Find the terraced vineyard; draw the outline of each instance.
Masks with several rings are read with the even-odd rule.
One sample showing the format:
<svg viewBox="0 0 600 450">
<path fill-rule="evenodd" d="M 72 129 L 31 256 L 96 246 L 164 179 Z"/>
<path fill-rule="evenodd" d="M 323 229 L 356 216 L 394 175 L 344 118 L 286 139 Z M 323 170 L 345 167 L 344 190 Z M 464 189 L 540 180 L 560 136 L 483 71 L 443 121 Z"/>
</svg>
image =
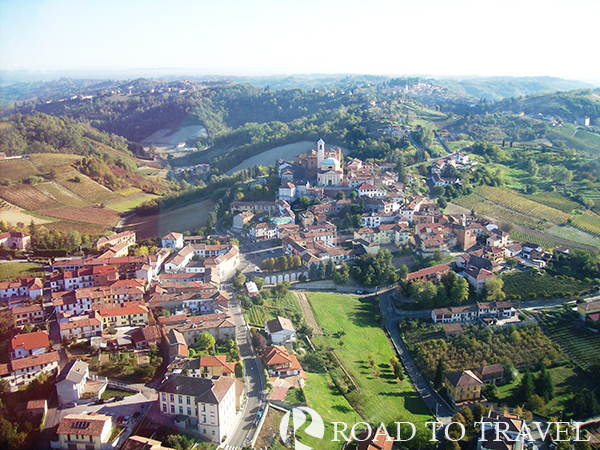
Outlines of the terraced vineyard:
<svg viewBox="0 0 600 450">
<path fill-rule="evenodd" d="M 584 368 L 588 368 L 596 362 L 600 356 L 600 334 L 594 333 L 582 326 L 575 325 L 569 320 L 554 316 L 543 318 L 543 328 L 551 339 L 560 345 L 563 350 L 580 366 Z"/>
<path fill-rule="evenodd" d="M 454 200 L 454 202 L 466 208 L 474 210 L 479 214 L 490 216 L 503 221 L 510 222 L 536 229 L 544 229 L 555 224 L 564 224 L 569 220 L 570 214 L 560 210 L 529 199 L 508 190 L 489 186 L 479 186 L 469 195 Z"/>
<path fill-rule="evenodd" d="M 582 215 L 574 216 L 572 217 L 571 222 L 572 225 L 582 230 L 596 235 L 600 235 L 600 216 L 590 211 L 585 211 Z"/>
<path fill-rule="evenodd" d="M 582 207 L 581 205 L 565 197 L 557 192 L 540 192 L 535 194 L 528 196 L 528 198 L 536 202 L 559 210 L 569 214 L 574 210 Z"/>
<path fill-rule="evenodd" d="M 249 325 L 257 327 L 261 327 L 261 328 L 265 326 L 266 321 L 270 319 L 268 309 L 263 306 L 254 306 L 246 310 L 245 314 Z"/>
</svg>

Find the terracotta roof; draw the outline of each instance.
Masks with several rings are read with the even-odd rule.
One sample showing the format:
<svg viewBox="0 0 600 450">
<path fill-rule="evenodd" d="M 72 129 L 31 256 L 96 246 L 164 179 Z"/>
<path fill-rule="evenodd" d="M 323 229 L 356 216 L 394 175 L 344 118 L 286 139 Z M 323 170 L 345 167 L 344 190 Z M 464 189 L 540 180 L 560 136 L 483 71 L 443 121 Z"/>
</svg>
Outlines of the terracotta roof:
<svg viewBox="0 0 600 450">
<path fill-rule="evenodd" d="M 57 430 L 57 434 L 67 434 L 91 436 L 101 436 L 107 421 L 111 421 L 111 417 L 106 415 L 98 414 L 69 414 L 61 420 Z"/>
<path fill-rule="evenodd" d="M 13 372 L 21 369 L 34 367 L 38 365 L 42 365 L 60 361 L 59 360 L 59 354 L 55 351 L 38 355 L 21 358 L 13 360 L 9 363 Z"/>
<path fill-rule="evenodd" d="M 199 358 L 199 367 L 223 367 L 223 374 L 232 373 L 234 372 L 234 363 L 228 363 L 225 356 L 218 356 L 206 355 Z"/>
<path fill-rule="evenodd" d="M 145 306 L 139 305 L 130 305 L 126 306 L 99 310 L 99 314 L 103 317 L 110 317 L 127 315 L 140 314 L 147 314 L 148 310 Z"/>
<path fill-rule="evenodd" d="M 469 370 L 461 372 L 452 372 L 445 375 L 446 379 L 455 387 L 463 387 L 478 386 L 483 385 L 483 383 L 476 374 Z"/>
<path fill-rule="evenodd" d="M 182 237 L 183 235 L 183 234 L 175 232 L 171 232 L 162 238 L 164 240 L 176 240 Z"/>
<path fill-rule="evenodd" d="M 138 436 L 130 436 L 125 442 L 121 448 L 121 450 L 174 450 L 168 447 L 163 447 L 161 442 L 156 440 L 151 439 L 146 437 Z"/>
<path fill-rule="evenodd" d="M 61 331 L 79 328 L 98 326 L 101 325 L 101 321 L 94 317 L 83 317 L 81 318 L 73 318 L 68 321 L 59 323 L 59 327 Z"/>
<path fill-rule="evenodd" d="M 10 349 L 14 350 L 18 349 L 29 350 L 40 348 L 45 348 L 50 346 L 49 340 L 48 333 L 44 331 L 39 331 L 35 332 L 23 334 L 19 334 L 13 337 L 10 343 Z"/>
<path fill-rule="evenodd" d="M 450 270 L 450 266 L 443 264 L 438 265 L 407 274 L 406 276 L 406 280 L 410 281 L 410 280 L 422 277 L 424 277 L 443 272 Z"/>
<path fill-rule="evenodd" d="M 43 309 L 41 305 L 37 304 L 32 304 L 28 305 L 20 306 L 11 309 L 13 315 L 23 314 L 28 313 L 35 312 L 39 312 L 43 311 Z"/>
<path fill-rule="evenodd" d="M 153 341 L 160 340 L 161 338 L 160 328 L 156 325 L 152 325 L 139 329 L 135 330 L 132 334 L 132 341 L 135 343 L 147 341 Z"/>
</svg>

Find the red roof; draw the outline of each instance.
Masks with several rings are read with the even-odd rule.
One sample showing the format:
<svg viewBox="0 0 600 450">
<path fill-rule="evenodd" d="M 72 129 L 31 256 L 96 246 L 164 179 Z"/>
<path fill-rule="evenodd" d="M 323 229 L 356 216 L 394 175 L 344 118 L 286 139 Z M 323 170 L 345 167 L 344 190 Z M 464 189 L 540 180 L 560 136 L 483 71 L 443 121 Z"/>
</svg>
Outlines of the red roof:
<svg viewBox="0 0 600 450">
<path fill-rule="evenodd" d="M 411 280 L 429 276 L 435 274 L 444 272 L 450 270 L 450 266 L 443 264 L 438 265 L 407 274 L 405 279 L 409 281 Z"/>
<path fill-rule="evenodd" d="M 15 350 L 19 348 L 26 350 L 30 350 L 40 348 L 45 348 L 50 346 L 49 339 L 47 332 L 41 331 L 36 332 L 16 335 L 10 342 L 10 346 L 11 350 Z"/>
</svg>

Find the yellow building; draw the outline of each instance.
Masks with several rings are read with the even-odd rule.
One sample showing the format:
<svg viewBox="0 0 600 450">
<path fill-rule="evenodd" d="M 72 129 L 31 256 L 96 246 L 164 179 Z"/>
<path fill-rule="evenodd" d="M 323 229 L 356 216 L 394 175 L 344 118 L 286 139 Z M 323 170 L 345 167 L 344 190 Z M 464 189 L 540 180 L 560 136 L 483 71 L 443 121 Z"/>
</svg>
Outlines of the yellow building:
<svg viewBox="0 0 600 450">
<path fill-rule="evenodd" d="M 459 372 L 454 372 L 446 374 L 444 384 L 449 395 L 456 404 L 468 401 L 478 401 L 481 397 L 481 389 L 484 384 L 476 374 L 470 370 Z"/>
<path fill-rule="evenodd" d="M 593 302 L 588 302 L 582 303 L 577 305 L 577 310 L 580 317 L 583 320 L 589 319 L 595 321 L 600 321 L 600 301 L 595 301 Z"/>
<path fill-rule="evenodd" d="M 135 304 L 120 307 L 104 309 L 98 311 L 102 319 L 103 328 L 110 327 L 135 326 L 144 326 L 148 325 L 148 308 L 142 305 Z"/>
<path fill-rule="evenodd" d="M 76 450 L 101 450 L 108 442 L 111 434 L 112 420 L 109 415 L 93 414 L 70 414 L 63 418 L 58 427 L 57 432 L 61 449 Z"/>
</svg>

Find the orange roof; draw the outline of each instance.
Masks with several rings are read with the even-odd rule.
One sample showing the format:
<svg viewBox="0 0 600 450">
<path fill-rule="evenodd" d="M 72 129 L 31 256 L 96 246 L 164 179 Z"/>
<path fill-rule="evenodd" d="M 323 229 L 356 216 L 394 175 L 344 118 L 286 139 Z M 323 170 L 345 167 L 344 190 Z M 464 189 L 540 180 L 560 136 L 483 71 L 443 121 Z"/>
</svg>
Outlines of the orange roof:
<svg viewBox="0 0 600 450">
<path fill-rule="evenodd" d="M 43 331 L 40 331 L 31 333 L 20 334 L 13 337 L 10 343 L 11 350 L 15 350 L 19 348 L 26 350 L 29 350 L 48 347 L 50 345 L 49 340 L 48 333 Z"/>
<path fill-rule="evenodd" d="M 140 314 L 147 314 L 148 310 L 145 306 L 139 305 L 133 304 L 135 305 L 131 305 L 120 307 L 107 309 L 103 309 L 99 310 L 99 314 L 103 317 L 111 317 L 127 315 Z"/>
<path fill-rule="evenodd" d="M 226 362 L 226 356 L 218 356 L 206 355 L 199 358 L 200 362 L 199 363 L 200 367 L 223 367 L 223 373 L 234 373 L 234 364 Z"/>
</svg>

